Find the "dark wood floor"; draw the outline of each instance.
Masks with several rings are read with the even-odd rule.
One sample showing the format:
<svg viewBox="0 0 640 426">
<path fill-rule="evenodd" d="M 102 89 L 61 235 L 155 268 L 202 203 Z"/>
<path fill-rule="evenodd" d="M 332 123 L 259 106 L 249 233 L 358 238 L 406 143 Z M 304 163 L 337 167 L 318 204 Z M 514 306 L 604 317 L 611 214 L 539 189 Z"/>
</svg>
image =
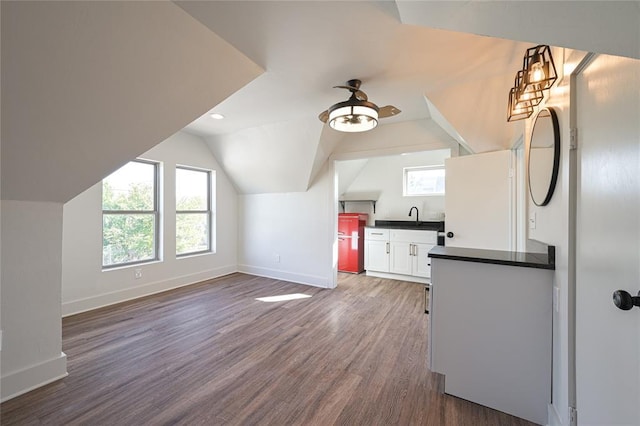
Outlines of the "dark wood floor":
<svg viewBox="0 0 640 426">
<path fill-rule="evenodd" d="M 441 393 L 441 379 L 427 370 L 427 341 L 428 317 L 423 310 L 423 285 L 340 273 L 338 289 L 328 290 L 240 274 L 233 275 L 142 299 L 63 319 L 63 349 L 68 357 L 69 377 L 1 404 L 1 424 L 92 425 L 232 424 L 290 425 L 532 425 L 526 421 Z M 313 297 L 282 302 L 261 302 L 257 297 L 302 293 Z"/>
</svg>

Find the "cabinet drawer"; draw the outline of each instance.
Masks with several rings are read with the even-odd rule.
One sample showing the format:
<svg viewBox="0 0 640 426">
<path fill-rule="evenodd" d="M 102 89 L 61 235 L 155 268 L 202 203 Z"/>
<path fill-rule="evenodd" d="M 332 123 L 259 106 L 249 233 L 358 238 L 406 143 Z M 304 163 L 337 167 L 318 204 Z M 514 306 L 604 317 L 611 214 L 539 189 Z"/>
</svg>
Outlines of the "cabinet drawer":
<svg viewBox="0 0 640 426">
<path fill-rule="evenodd" d="M 365 231 L 365 239 L 368 240 L 377 240 L 388 241 L 389 239 L 389 231 L 388 229 L 366 228 Z"/>
<path fill-rule="evenodd" d="M 437 244 L 437 231 L 419 230 L 391 230 L 390 235 L 390 241 L 401 241 L 417 243 L 432 244 L 434 245 Z"/>
</svg>

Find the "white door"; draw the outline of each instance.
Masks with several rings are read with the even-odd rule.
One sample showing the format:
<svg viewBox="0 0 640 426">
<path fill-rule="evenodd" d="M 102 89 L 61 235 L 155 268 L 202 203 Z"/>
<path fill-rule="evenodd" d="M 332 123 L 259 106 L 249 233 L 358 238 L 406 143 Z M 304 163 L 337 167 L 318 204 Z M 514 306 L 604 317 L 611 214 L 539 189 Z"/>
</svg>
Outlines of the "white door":
<svg viewBox="0 0 640 426">
<path fill-rule="evenodd" d="M 389 272 L 389 242 L 374 240 L 365 242 L 365 270 L 384 272 Z"/>
<path fill-rule="evenodd" d="M 498 151 L 494 152 L 450 158 L 445 161 L 446 176 L 445 195 L 445 224 L 446 232 L 445 245 L 449 246 L 501 250 L 512 250 L 513 220 L 512 186 L 514 181 L 512 166 L 513 151 Z"/>
<path fill-rule="evenodd" d="M 640 288 L 640 61 L 603 55 L 597 57 L 577 78 L 578 171 L 576 281 L 576 389 L 578 420 L 580 425 L 640 425 L 640 308 L 636 307 L 628 311 L 619 310 L 612 302 L 612 293 L 620 288 L 636 296 Z"/>
<path fill-rule="evenodd" d="M 411 253 L 412 245 L 407 242 L 390 241 L 390 259 L 389 272 L 398 274 L 409 275 L 412 273 L 412 262 L 413 258 Z"/>
<path fill-rule="evenodd" d="M 413 264 L 412 270 L 414 275 L 419 277 L 428 278 L 430 277 L 431 265 L 431 258 L 428 257 L 428 252 L 435 246 L 430 244 L 414 243 L 414 255 L 412 260 Z"/>
</svg>

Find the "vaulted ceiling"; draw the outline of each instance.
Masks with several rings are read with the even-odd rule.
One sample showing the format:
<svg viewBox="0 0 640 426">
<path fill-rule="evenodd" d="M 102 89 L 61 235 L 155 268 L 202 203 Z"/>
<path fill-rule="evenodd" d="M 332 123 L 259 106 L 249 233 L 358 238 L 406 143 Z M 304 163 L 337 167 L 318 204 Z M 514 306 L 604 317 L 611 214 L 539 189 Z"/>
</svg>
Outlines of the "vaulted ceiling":
<svg viewBox="0 0 640 426">
<path fill-rule="evenodd" d="M 310 164 L 323 162 L 333 153 L 345 151 L 371 155 L 374 146 L 387 151 L 406 151 L 464 145 L 471 153 L 509 149 L 522 133 L 522 123 L 506 123 L 506 98 L 516 70 L 521 68 L 524 49 L 539 43 L 589 50 L 592 45 L 615 54 L 629 54 L 638 49 L 638 40 L 629 42 L 629 32 L 637 21 L 637 5 L 570 2 L 417 2 L 413 1 L 347 2 L 304 1 L 208 2 L 177 1 L 179 6 L 265 69 L 265 73 L 209 111 L 224 114 L 225 120 L 213 120 L 207 113 L 186 128 L 204 137 L 242 193 L 305 191 L 316 176 L 309 168 Z M 362 89 L 379 105 L 393 104 L 403 111 L 399 116 L 382 119 L 379 127 L 365 134 L 341 134 L 322 125 L 316 116 L 331 105 L 349 97 L 344 90 L 331 88 L 353 78 L 362 79 Z M 620 22 L 618 15 L 624 8 L 627 12 L 621 29 L 602 31 L 602 22 Z M 606 46 L 601 37 L 619 40 L 621 44 Z M 424 141 L 439 141 L 435 147 Z M 393 133 L 382 130 L 393 125 Z"/>
<path fill-rule="evenodd" d="M 505 122 L 506 96 L 525 49 L 537 43 L 640 58 L 640 3 L 600 1 L 510 2 L 325 1 L 31 2 L 2 1 L 2 198 L 65 202 L 118 167 L 186 126 L 186 130 L 204 138 L 241 193 L 306 191 L 330 156 L 348 158 L 449 147 L 462 143 L 475 153 L 508 148 L 521 131 L 520 123 Z M 319 122 L 317 114 L 347 97 L 345 90 L 331 88 L 353 78 L 362 79 L 362 88 L 377 105 L 393 104 L 403 111 L 397 117 L 382 119 L 379 127 L 365 134 L 342 134 Z M 207 114 L 216 110 L 227 117 L 215 122 Z"/>
</svg>

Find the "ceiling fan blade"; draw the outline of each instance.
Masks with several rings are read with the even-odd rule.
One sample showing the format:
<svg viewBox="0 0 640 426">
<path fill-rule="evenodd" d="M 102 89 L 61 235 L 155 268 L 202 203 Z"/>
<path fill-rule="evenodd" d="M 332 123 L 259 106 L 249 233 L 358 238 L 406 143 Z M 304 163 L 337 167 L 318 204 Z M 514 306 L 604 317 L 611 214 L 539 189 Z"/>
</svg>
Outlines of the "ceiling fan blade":
<svg viewBox="0 0 640 426">
<path fill-rule="evenodd" d="M 337 86 L 333 86 L 333 88 L 340 88 L 352 91 L 359 90 L 356 88 L 351 86 L 347 86 L 339 85 Z"/>
<path fill-rule="evenodd" d="M 368 96 L 362 91 L 360 90 L 358 90 L 355 92 L 354 93 L 357 99 L 362 101 L 366 101 L 368 100 Z"/>
<path fill-rule="evenodd" d="M 391 105 L 386 105 L 388 106 L 380 107 L 377 115 L 381 118 L 389 117 L 394 116 L 402 112 L 401 111 L 401 110 Z"/>
<path fill-rule="evenodd" d="M 321 113 L 320 113 L 318 117 L 321 122 L 326 123 L 329 117 L 329 113 L 328 110 L 326 110 Z"/>
<path fill-rule="evenodd" d="M 340 88 L 348 90 L 352 92 L 358 100 L 364 101 L 368 101 L 368 96 L 362 91 L 352 86 L 333 86 L 333 88 Z"/>
</svg>

